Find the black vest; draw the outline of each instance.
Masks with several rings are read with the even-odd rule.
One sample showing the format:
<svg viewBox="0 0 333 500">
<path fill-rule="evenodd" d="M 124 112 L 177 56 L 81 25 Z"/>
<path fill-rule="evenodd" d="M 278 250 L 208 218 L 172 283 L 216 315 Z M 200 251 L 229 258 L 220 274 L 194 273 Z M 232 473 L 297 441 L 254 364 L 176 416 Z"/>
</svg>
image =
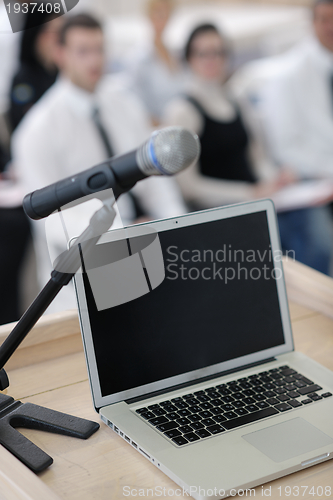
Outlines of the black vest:
<svg viewBox="0 0 333 500">
<path fill-rule="evenodd" d="M 187 96 L 187 100 L 193 105 L 202 116 L 204 124 L 203 130 L 200 136 L 201 145 L 200 170 L 202 175 L 220 179 L 256 182 L 248 157 L 248 152 L 249 138 L 238 110 L 234 120 L 227 122 L 221 122 L 210 117 L 199 103 L 193 97 Z"/>
</svg>

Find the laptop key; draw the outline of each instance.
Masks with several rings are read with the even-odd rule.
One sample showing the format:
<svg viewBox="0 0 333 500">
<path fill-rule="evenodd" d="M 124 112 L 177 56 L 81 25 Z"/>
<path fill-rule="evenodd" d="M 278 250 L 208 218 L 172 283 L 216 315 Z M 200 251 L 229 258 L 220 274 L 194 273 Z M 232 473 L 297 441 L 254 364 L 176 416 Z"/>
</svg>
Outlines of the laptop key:
<svg viewBox="0 0 333 500">
<path fill-rule="evenodd" d="M 288 401 L 290 399 L 287 395 L 283 394 L 284 395 L 277 396 L 277 399 L 282 402 Z"/>
<path fill-rule="evenodd" d="M 251 397 L 247 397 L 243 399 L 243 402 L 246 404 L 251 404 L 255 403 L 255 399 Z"/>
<path fill-rule="evenodd" d="M 239 400 L 243 398 L 245 396 L 240 392 L 235 393 L 233 395 L 234 399 Z"/>
<path fill-rule="evenodd" d="M 225 422 L 227 419 L 222 415 L 216 415 L 218 416 L 213 416 L 212 419 L 216 422 L 220 423 L 221 422 Z"/>
<path fill-rule="evenodd" d="M 191 422 L 198 422 L 202 420 L 200 416 L 198 414 L 195 414 L 191 415 L 188 417 Z"/>
<path fill-rule="evenodd" d="M 140 414 L 148 411 L 149 410 L 145 407 L 143 408 L 138 409 L 137 408 L 136 413 Z"/>
<path fill-rule="evenodd" d="M 286 411 L 292 409 L 292 408 L 289 404 L 285 403 L 280 403 L 282 404 L 275 405 L 274 408 L 275 408 L 281 412 Z"/>
<path fill-rule="evenodd" d="M 195 406 L 198 405 L 199 401 L 195 398 L 191 397 L 193 398 L 187 399 L 186 398 L 186 403 L 191 406 Z"/>
<path fill-rule="evenodd" d="M 262 410 L 239 417 L 233 419 L 227 421 L 223 423 L 223 427 L 228 430 L 230 430 L 241 426 L 250 423 L 275 415 L 279 413 L 275 408 L 270 407 L 266 409 Z"/>
<path fill-rule="evenodd" d="M 177 409 L 184 409 L 188 408 L 189 406 L 185 401 L 181 401 L 179 402 L 175 402 L 175 407 L 176 405 Z M 179 410 L 175 410 L 177 411 Z"/>
<path fill-rule="evenodd" d="M 148 411 L 152 411 L 160 407 L 160 405 L 158 404 L 153 404 L 152 406 L 151 404 L 148 408 Z"/>
<path fill-rule="evenodd" d="M 195 423 L 191 423 L 191 428 L 194 430 L 199 430 L 205 427 L 204 426 L 202 423 L 203 422 L 193 422 Z"/>
<path fill-rule="evenodd" d="M 294 376 L 288 376 L 283 379 L 288 383 L 292 383 L 296 380 Z"/>
<path fill-rule="evenodd" d="M 322 390 L 322 387 L 318 386 L 320 385 L 315 385 L 306 386 L 308 387 L 299 388 L 298 391 L 301 395 L 306 395 L 310 393 L 313 393 L 317 391 Z"/>
<path fill-rule="evenodd" d="M 306 400 L 302 400 L 301 403 L 306 405 L 307 404 L 314 402 L 311 400 L 313 399 L 304 399 Z"/>
<path fill-rule="evenodd" d="M 181 417 L 177 414 L 179 413 L 172 412 L 170 413 L 169 413 L 166 415 L 169 420 L 176 420 L 180 418 Z"/>
<path fill-rule="evenodd" d="M 200 429 L 202 430 L 197 430 L 196 433 L 200 438 L 205 438 L 211 436 L 211 433 L 205 429 Z"/>
<path fill-rule="evenodd" d="M 224 404 L 226 405 L 222 405 L 221 408 L 224 412 L 230 411 L 234 410 L 234 406 L 230 404 Z"/>
<path fill-rule="evenodd" d="M 301 381 L 308 385 L 312 385 L 313 383 L 314 382 L 305 377 L 303 377 L 302 376 Z"/>
<path fill-rule="evenodd" d="M 210 426 L 215 424 L 215 422 L 212 418 L 208 418 L 201 421 L 201 423 L 206 427 Z"/>
<path fill-rule="evenodd" d="M 172 441 L 179 446 L 180 446 L 184 445 L 188 443 L 187 438 L 186 440 L 183 436 L 180 436 L 173 438 Z"/>
<path fill-rule="evenodd" d="M 197 435 L 192 432 L 188 433 L 183 436 L 189 441 L 187 442 L 192 442 L 196 441 L 200 439 L 198 435 Z"/>
<path fill-rule="evenodd" d="M 267 398 L 271 398 L 276 396 L 276 392 L 272 391 L 273 390 L 269 390 L 263 393 L 263 395 Z"/>
<path fill-rule="evenodd" d="M 198 414 L 199 415 L 201 419 L 204 419 L 208 418 L 212 416 L 212 413 L 209 411 L 203 411 Z"/>
<path fill-rule="evenodd" d="M 245 406 L 245 405 L 244 401 L 240 401 L 242 400 L 238 401 L 235 401 L 233 404 L 234 407 L 237 408 L 241 408 Z"/>
<path fill-rule="evenodd" d="M 325 393 L 320 395 L 324 398 L 326 398 L 332 396 L 332 393 L 328 392 Z"/>
<path fill-rule="evenodd" d="M 185 417 L 191 415 L 191 411 L 187 409 L 181 409 L 176 412 L 182 417 Z"/>
<path fill-rule="evenodd" d="M 210 404 L 213 406 L 221 406 L 223 403 L 224 402 L 220 399 L 214 399 L 210 401 Z"/>
<path fill-rule="evenodd" d="M 194 431 L 193 430 L 189 425 L 184 425 L 186 426 L 179 427 L 178 430 L 184 434 L 190 433 Z"/>
<path fill-rule="evenodd" d="M 302 404 L 301 402 L 294 399 L 293 399 L 289 401 L 288 400 L 288 404 L 295 408 L 303 405 Z"/>
<path fill-rule="evenodd" d="M 223 409 L 220 407 L 216 407 L 214 408 L 213 408 L 209 411 L 214 415 L 218 415 L 223 413 Z"/>
<path fill-rule="evenodd" d="M 270 398 L 265 401 L 271 405 L 274 405 L 279 404 L 279 400 L 275 398 Z"/>
<path fill-rule="evenodd" d="M 232 403 L 234 400 L 235 399 L 231 396 L 226 396 L 221 398 L 223 402 L 229 404 L 227 403 Z"/>
<path fill-rule="evenodd" d="M 148 412 L 141 413 L 140 416 L 147 420 L 154 418 L 155 416 L 152 412 L 146 411 Z M 167 422 L 167 419 L 166 420 Z"/>
<path fill-rule="evenodd" d="M 225 430 L 224 428 L 217 424 L 207 427 L 207 429 L 212 435 L 215 435 L 224 432 Z"/>
<path fill-rule="evenodd" d="M 293 384 L 298 388 L 302 388 L 306 386 L 306 385 L 302 380 L 298 380 Z"/>
<path fill-rule="evenodd" d="M 257 402 L 256 405 L 257 406 L 261 409 L 263 409 L 269 407 L 269 404 L 264 401 L 259 401 L 261 402 Z"/>
<path fill-rule="evenodd" d="M 284 376 L 287 376 L 292 375 L 297 373 L 296 371 L 290 368 L 286 369 L 282 369 L 281 372 Z"/>
<path fill-rule="evenodd" d="M 238 408 L 240 409 L 236 409 L 235 412 L 236 413 L 238 414 L 236 415 L 244 415 L 248 413 L 248 411 L 244 408 Z"/>
<path fill-rule="evenodd" d="M 192 406 L 188 409 L 193 413 L 198 413 L 202 411 L 202 407 L 201 409 L 200 407 L 196 405 L 197 406 Z"/>
<path fill-rule="evenodd" d="M 313 400 L 313 401 L 317 401 L 323 398 L 321 397 L 323 396 L 321 396 L 317 394 L 310 394 L 307 396 Z"/>
<path fill-rule="evenodd" d="M 178 436 L 181 436 L 181 432 L 177 429 L 173 429 L 173 430 L 168 431 L 164 433 L 165 435 L 171 439 L 172 439 Z"/>
<path fill-rule="evenodd" d="M 244 408 L 249 412 L 253 412 L 259 410 L 259 407 L 257 405 L 251 404 L 252 405 L 248 405 Z"/>
<path fill-rule="evenodd" d="M 170 405 L 164 405 L 163 408 L 166 412 L 171 413 L 171 412 L 175 412 L 177 411 L 177 407 L 173 405 L 169 404 Z"/>
<path fill-rule="evenodd" d="M 200 403 L 200 405 L 199 405 L 202 410 L 207 410 L 213 408 L 213 405 L 209 404 L 211 403 L 205 402 L 204 403 Z"/>
<path fill-rule="evenodd" d="M 249 396 L 254 396 L 255 394 L 255 392 L 251 389 L 246 389 L 248 390 L 244 390 L 243 393 L 246 396 L 251 397 Z"/>
<path fill-rule="evenodd" d="M 158 430 L 164 433 L 164 432 L 169 431 L 178 427 L 178 423 L 174 422 L 176 421 L 171 421 L 164 424 L 162 424 L 156 427 Z"/>
<path fill-rule="evenodd" d="M 258 394 L 252 397 L 257 401 L 264 401 L 266 398 L 264 394 Z"/>
<path fill-rule="evenodd" d="M 180 418 L 175 421 L 181 426 L 185 425 L 190 424 L 191 421 L 187 418 L 183 417 L 184 418 Z"/>
<path fill-rule="evenodd" d="M 281 386 L 283 387 L 276 387 L 275 390 L 276 394 L 283 394 L 287 392 L 287 390 L 285 386 Z"/>
<path fill-rule="evenodd" d="M 235 412 L 229 411 L 230 412 L 226 412 L 222 415 L 226 418 L 229 419 L 237 418 L 237 414 Z"/>
<path fill-rule="evenodd" d="M 206 402 L 210 401 L 210 397 L 208 395 L 204 394 L 203 395 L 199 395 L 198 394 L 197 399 L 200 401 L 204 403 L 205 402 Z"/>
<path fill-rule="evenodd" d="M 167 423 L 168 421 L 167 417 L 161 416 L 159 417 L 152 418 L 148 420 L 149 423 L 155 426 L 157 426 L 161 424 Z"/>
<path fill-rule="evenodd" d="M 288 396 L 291 398 L 294 398 L 292 399 L 299 397 L 300 395 L 299 393 L 295 391 L 290 391 L 292 392 L 288 392 L 287 395 Z"/>
<path fill-rule="evenodd" d="M 297 387 L 296 386 L 292 384 L 289 384 L 284 387 L 288 390 L 286 391 L 293 391 L 297 389 Z"/>
<path fill-rule="evenodd" d="M 183 399 L 188 400 L 188 399 L 192 399 L 194 398 L 194 394 L 190 393 L 192 394 L 187 394 L 183 396 Z"/>
<path fill-rule="evenodd" d="M 166 415 L 166 411 L 165 410 L 161 408 L 157 408 L 157 409 L 152 410 L 154 414 L 154 415 L 159 416 L 161 416 Z"/>
</svg>

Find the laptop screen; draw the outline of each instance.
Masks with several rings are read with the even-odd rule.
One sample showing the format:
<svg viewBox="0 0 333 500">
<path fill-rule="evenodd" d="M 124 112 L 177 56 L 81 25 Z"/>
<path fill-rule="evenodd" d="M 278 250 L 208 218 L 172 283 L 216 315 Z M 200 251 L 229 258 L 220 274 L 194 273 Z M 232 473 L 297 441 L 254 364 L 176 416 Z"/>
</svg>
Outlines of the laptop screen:
<svg viewBox="0 0 333 500">
<path fill-rule="evenodd" d="M 83 273 L 83 279 L 99 382 L 102 396 L 118 393 L 166 379 L 279 346 L 285 343 L 277 290 L 276 272 L 274 261 L 278 256 L 272 250 L 268 227 L 266 210 L 158 232 L 164 259 L 165 279 L 157 288 L 136 299 L 109 309 L 98 311 L 87 275 Z"/>
</svg>

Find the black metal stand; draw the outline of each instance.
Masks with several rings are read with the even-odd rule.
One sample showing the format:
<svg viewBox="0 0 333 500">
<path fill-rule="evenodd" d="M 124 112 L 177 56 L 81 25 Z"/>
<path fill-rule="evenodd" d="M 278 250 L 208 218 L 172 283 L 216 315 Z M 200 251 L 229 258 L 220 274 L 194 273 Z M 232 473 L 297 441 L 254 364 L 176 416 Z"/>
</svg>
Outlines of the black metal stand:
<svg viewBox="0 0 333 500">
<path fill-rule="evenodd" d="M 96 432 L 100 427 L 98 423 L 75 417 L 51 410 L 29 403 L 23 404 L 19 401 L 15 401 L 12 397 L 0 394 L 0 443 L 34 472 L 41 472 L 53 463 L 53 459 L 41 450 L 16 430 L 17 427 L 35 429 L 86 439 Z M 112 199 L 93 215 L 88 227 L 78 239 L 73 247 L 61 255 L 48 283 L 22 317 L 8 337 L 0 347 L 0 391 L 5 390 L 9 385 L 9 380 L 3 367 L 63 287 L 67 285 L 81 266 L 81 254 L 86 255 L 95 246 L 102 234 L 110 228 L 116 215 L 112 206 L 115 199 Z"/>
</svg>

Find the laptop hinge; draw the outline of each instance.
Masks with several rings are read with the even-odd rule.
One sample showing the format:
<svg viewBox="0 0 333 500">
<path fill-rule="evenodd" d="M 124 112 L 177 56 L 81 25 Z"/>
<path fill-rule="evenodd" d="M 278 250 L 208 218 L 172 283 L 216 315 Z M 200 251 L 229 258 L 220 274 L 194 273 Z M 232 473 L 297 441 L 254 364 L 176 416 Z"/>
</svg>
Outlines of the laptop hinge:
<svg viewBox="0 0 333 500">
<path fill-rule="evenodd" d="M 241 366 L 235 369 L 223 371 L 215 374 L 197 379 L 193 381 L 187 382 L 170 387 L 157 391 L 149 393 L 133 398 L 124 401 L 128 404 L 131 404 L 154 397 L 158 396 L 177 390 L 194 385 L 217 378 L 223 376 L 239 372 L 240 371 L 265 364 L 269 362 L 276 361 L 276 358 L 272 357 L 261 361 Z"/>
</svg>

